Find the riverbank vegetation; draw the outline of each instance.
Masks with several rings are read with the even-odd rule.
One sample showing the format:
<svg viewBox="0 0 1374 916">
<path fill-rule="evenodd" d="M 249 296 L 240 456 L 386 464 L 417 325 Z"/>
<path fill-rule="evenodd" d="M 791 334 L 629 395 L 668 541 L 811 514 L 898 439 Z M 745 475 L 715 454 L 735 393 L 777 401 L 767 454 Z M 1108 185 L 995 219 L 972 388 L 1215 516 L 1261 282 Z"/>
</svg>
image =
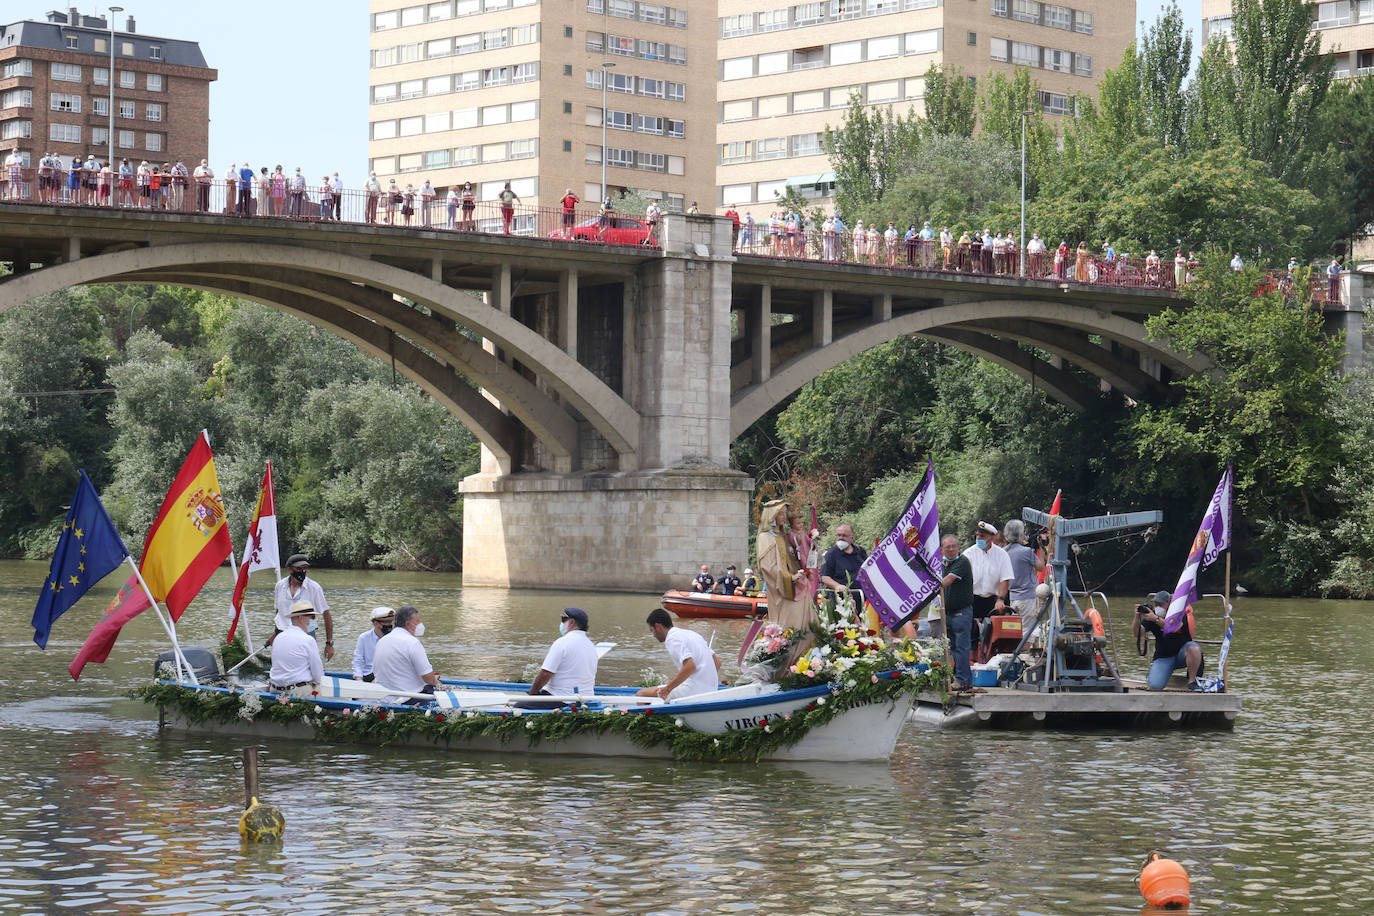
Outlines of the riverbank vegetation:
<svg viewBox="0 0 1374 916">
<path fill-rule="evenodd" d="M 1046 509 L 1059 488 L 1070 516 L 1159 507 L 1167 518 L 1161 537 L 1098 544 L 1081 554 L 1082 584 L 1096 586 L 1130 558 L 1110 586 L 1168 587 L 1218 478 L 1228 462 L 1236 466 L 1238 569 L 1247 588 L 1268 593 L 1374 597 L 1374 383 L 1340 375 L 1340 342 L 1322 333 L 1322 313 L 1302 296 L 1271 289 L 1255 268 L 1344 259 L 1347 236 L 1374 220 L 1374 171 L 1361 168 L 1374 122 L 1374 77 L 1332 82 L 1333 62 L 1320 54 L 1309 7 L 1298 0 L 1236 0 L 1232 49 L 1217 39 L 1205 49 L 1190 81 L 1193 45 L 1177 7 L 1170 8 L 1102 81 L 1097 100 L 1069 99 L 1078 116 L 1050 124 L 1030 71 L 991 75 L 976 88 L 958 71 L 934 69 L 926 79 L 926 118 L 854 105 L 828 137 L 840 212 L 851 223 L 949 226 L 956 238 L 963 229 L 1018 229 L 1022 111 L 1026 112 L 1027 233 L 1038 232 L 1051 250 L 1061 241 L 1143 256 L 1155 248 L 1167 264 L 1180 247 L 1207 265 L 1186 294 L 1192 305 L 1161 314 L 1148 327 L 1180 350 L 1208 354 L 1218 371 L 1181 380 L 1162 404 L 1136 404 L 1110 392 L 1077 416 L 998 366 L 930 341 L 893 340 L 823 375 L 735 443 L 735 461 L 768 488 L 817 505 L 824 520 L 851 519 L 861 540 L 885 534 L 919 479 L 926 454 L 936 457 L 943 528 L 969 536 L 977 520 L 1018 517 L 1024 504 Z M 1235 253 L 1248 265 L 1239 273 L 1226 266 Z"/>
</svg>

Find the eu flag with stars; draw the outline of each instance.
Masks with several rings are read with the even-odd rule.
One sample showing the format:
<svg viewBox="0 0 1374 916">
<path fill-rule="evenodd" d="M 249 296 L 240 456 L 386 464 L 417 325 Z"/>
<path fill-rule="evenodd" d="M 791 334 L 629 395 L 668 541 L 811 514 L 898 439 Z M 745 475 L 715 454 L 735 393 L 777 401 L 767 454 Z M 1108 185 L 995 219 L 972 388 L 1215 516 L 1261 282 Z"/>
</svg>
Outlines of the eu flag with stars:
<svg viewBox="0 0 1374 916">
<path fill-rule="evenodd" d="M 51 563 L 50 571 L 37 604 L 32 621 L 35 630 L 34 641 L 41 648 L 45 648 L 54 622 L 94 585 L 123 562 L 129 554 L 86 473 L 82 470 L 77 488 Z"/>
</svg>

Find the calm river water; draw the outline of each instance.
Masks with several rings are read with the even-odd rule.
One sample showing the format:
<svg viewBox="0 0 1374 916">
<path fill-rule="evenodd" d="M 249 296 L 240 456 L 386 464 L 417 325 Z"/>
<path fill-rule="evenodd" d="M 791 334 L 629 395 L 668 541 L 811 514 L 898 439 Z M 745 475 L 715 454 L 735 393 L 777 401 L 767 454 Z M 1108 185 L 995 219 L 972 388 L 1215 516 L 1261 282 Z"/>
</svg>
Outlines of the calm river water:
<svg viewBox="0 0 1374 916">
<path fill-rule="evenodd" d="M 1355 603 L 1240 599 L 1231 676 L 1246 705 L 1233 733 L 945 733 L 908 727 L 890 764 L 680 766 L 655 762 L 485 756 L 279 744 L 264 749 L 262 795 L 286 813 L 286 842 L 266 850 L 242 848 L 235 826 L 242 805 L 241 746 L 232 742 L 160 735 L 151 711 L 122 697 L 146 678 L 164 639 L 154 620 L 141 618 L 127 628 L 108 665 L 88 667 L 79 685 L 64 670 L 122 575 L 63 616 L 45 653 L 33 646 L 29 622 L 45 565 L 0 562 L 0 910 L 8 913 L 549 913 L 901 913 L 1094 914 L 1142 912 L 1132 879 L 1145 852 L 1157 846 L 1183 862 L 1193 877 L 1194 913 L 1367 913 L 1374 909 L 1374 802 L 1369 791 L 1374 652 L 1367 630 L 1371 606 Z M 588 609 L 594 638 L 620 642 L 602 664 L 604 682 L 634 682 L 646 666 L 668 672 L 666 658 L 641 623 L 655 600 L 644 596 L 459 589 L 457 576 L 321 571 L 346 657 L 372 605 L 414 603 L 426 613 L 428 650 L 441 674 L 509 678 L 543 657 L 565 603 Z M 183 620 L 183 644 L 210 646 L 221 636 L 230 581 L 222 572 Z M 743 623 L 697 623 L 732 660 Z M 268 624 L 269 582 L 262 576 L 249 592 L 258 633 Z M 1117 599 L 1112 614 L 1123 632 L 1134 600 Z M 1123 641 L 1117 649 L 1128 672 L 1145 668 Z"/>
</svg>

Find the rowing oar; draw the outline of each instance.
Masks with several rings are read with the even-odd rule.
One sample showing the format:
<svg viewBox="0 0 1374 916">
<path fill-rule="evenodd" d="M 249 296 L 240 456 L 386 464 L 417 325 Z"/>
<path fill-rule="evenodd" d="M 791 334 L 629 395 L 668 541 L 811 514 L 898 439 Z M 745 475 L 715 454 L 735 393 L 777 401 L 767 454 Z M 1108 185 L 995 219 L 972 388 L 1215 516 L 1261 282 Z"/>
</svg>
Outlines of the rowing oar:
<svg viewBox="0 0 1374 916">
<path fill-rule="evenodd" d="M 231 674 L 249 661 L 261 654 L 269 647 L 267 643 L 247 656 L 230 668 L 224 672 L 224 676 Z"/>
</svg>

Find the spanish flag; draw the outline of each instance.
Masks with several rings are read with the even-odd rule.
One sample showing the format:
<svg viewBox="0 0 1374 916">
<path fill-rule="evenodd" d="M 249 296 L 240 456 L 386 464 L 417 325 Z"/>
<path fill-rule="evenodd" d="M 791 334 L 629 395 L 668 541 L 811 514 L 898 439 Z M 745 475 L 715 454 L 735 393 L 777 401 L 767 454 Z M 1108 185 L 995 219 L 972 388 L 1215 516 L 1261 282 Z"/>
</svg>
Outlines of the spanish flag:
<svg viewBox="0 0 1374 916">
<path fill-rule="evenodd" d="M 173 620 L 177 620 L 214 572 L 232 552 L 224 507 L 207 432 L 203 430 L 173 482 L 145 541 L 140 570 L 153 596 L 166 606 Z"/>
</svg>

